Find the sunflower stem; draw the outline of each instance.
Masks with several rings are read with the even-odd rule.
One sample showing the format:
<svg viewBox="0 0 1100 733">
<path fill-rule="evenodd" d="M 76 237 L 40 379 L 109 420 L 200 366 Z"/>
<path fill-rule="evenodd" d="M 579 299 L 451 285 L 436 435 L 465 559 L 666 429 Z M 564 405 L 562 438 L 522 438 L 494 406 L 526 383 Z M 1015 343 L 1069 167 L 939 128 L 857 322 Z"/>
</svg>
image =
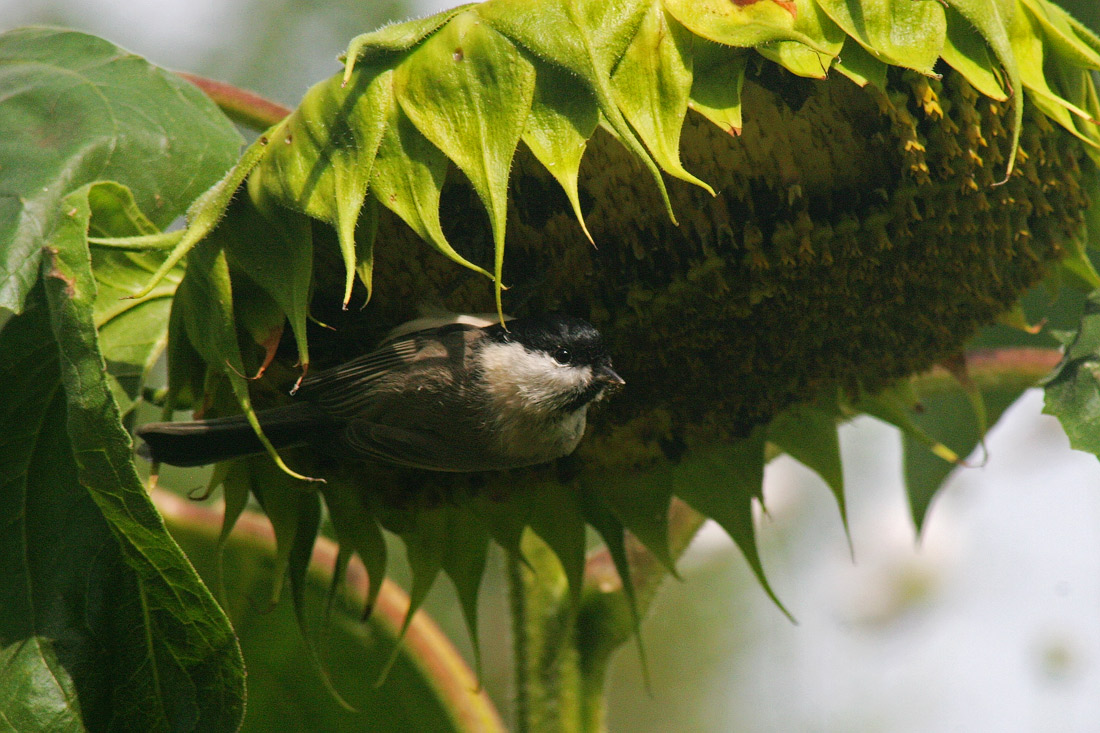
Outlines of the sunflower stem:
<svg viewBox="0 0 1100 733">
<path fill-rule="evenodd" d="M 179 76 L 198 87 L 231 119 L 241 125 L 262 132 L 280 121 L 292 112 L 289 108 L 250 92 L 228 84 L 185 72 L 178 72 Z"/>
<path fill-rule="evenodd" d="M 603 730 L 603 685 L 590 685 L 583 666 L 585 640 L 578 636 L 578 622 L 564 571 L 550 548 L 529 529 L 524 535 L 521 547 L 526 563 L 510 558 L 508 573 L 510 584 L 516 690 L 516 732 L 521 733 L 596 733 Z"/>
</svg>

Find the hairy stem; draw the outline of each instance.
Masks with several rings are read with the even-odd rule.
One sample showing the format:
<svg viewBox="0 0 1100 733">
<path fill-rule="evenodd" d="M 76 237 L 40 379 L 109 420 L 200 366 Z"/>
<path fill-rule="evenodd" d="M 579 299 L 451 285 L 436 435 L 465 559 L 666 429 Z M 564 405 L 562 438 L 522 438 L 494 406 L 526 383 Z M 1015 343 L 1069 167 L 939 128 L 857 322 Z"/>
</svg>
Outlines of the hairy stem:
<svg viewBox="0 0 1100 733">
<path fill-rule="evenodd" d="M 587 676 L 582 669 L 582 649 L 586 646 L 577 639 L 578 623 L 564 572 L 552 550 L 529 529 L 524 534 L 521 546 L 525 563 L 512 559 L 509 567 L 512 619 L 515 648 L 514 664 L 516 684 L 516 732 L 521 733 L 587 733 L 600 730 L 599 723 L 592 725 L 585 685 Z"/>
</svg>

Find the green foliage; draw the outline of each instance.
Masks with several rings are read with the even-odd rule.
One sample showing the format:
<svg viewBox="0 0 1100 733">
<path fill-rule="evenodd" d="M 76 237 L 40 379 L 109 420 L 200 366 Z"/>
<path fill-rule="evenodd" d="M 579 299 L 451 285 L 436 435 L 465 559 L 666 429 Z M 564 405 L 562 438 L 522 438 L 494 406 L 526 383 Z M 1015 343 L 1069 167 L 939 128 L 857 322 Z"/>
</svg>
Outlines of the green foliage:
<svg viewBox="0 0 1100 733">
<path fill-rule="evenodd" d="M 504 731 L 499 715 L 457 652 L 431 619 L 421 612 L 411 624 L 406 641 L 398 642 L 398 633 L 403 624 L 408 598 L 393 582 L 387 582 L 378 599 L 376 611 L 365 624 L 356 612 L 363 602 L 368 581 L 360 568 L 351 568 L 349 581 L 334 595 L 329 596 L 336 552 L 332 542 L 321 538 L 301 582 L 302 603 L 312 628 L 309 638 L 303 637 L 295 605 L 286 599 L 269 609 L 263 601 L 272 588 L 271 564 L 276 557 L 273 537 L 261 516 L 250 512 L 242 515 L 238 529 L 222 544 L 218 537 L 219 509 L 194 504 L 174 495 L 157 492 L 157 502 L 174 537 L 195 561 L 197 570 L 209 584 L 223 573 L 227 592 L 226 607 L 238 635 L 249 671 L 249 703 L 241 731 L 315 730 L 430 731 Z M 347 700 L 352 709 L 334 705 L 325 679 L 307 671 L 315 662 L 313 644 L 324 655 L 329 681 Z M 384 687 L 373 684 L 395 653 L 396 657 Z M 321 608 L 332 610 L 322 619 Z"/>
<path fill-rule="evenodd" d="M 209 185 L 211 171 L 220 175 L 236 161 L 238 136 L 209 100 L 190 84 L 166 73 L 152 73 L 149 63 L 97 38 L 78 33 L 38 29 L 6 32 L 0 45 L 0 87 L 6 91 L 0 109 L 4 134 L 0 140 L 0 295 L 0 307 L 19 313 L 27 294 L 37 281 L 43 241 L 67 214 L 61 200 L 76 188 L 93 181 L 116 181 L 130 188 L 137 208 L 157 228 L 164 228 Z M 56 108 L 59 99 L 65 100 L 63 114 Z"/>
<path fill-rule="evenodd" d="M 1045 385 L 1045 406 L 1044 411 L 1055 416 L 1060 420 L 1073 448 L 1100 456 L 1100 433 L 1095 429 L 1100 416 L 1100 381 L 1097 377 L 1097 364 L 1100 359 L 1100 297 L 1094 293 L 1088 300 L 1079 330 L 1067 346 L 1063 360 L 1056 371 L 1050 376 Z"/>
<path fill-rule="evenodd" d="M 560 465 L 488 477 L 413 476 L 383 467 L 335 467 L 302 452 L 256 457 L 214 470 L 227 496 L 222 546 L 251 494 L 269 515 L 277 538 L 269 606 L 277 606 L 285 573 L 301 638 L 311 640 L 309 559 L 325 502 L 341 545 L 328 598 L 333 605 L 353 554 L 369 569 L 368 615 L 381 603 L 387 555 L 383 528 L 403 539 L 413 575 L 410 600 L 389 632 L 399 640 L 441 571 L 452 580 L 476 648 L 477 602 L 490 540 L 505 547 L 528 588 L 542 582 L 545 618 L 532 673 L 559 672 L 581 656 L 554 648 L 556 637 L 601 626 L 573 619 L 585 582 L 587 525 L 601 535 L 619 577 L 632 625 L 645 609 L 632 584 L 627 529 L 671 572 L 668 513 L 674 495 L 722 524 L 776 604 L 756 547 L 754 520 L 770 443 L 822 475 L 846 517 L 836 422 L 856 410 L 874 413 L 904 430 L 910 502 L 919 527 L 939 486 L 1023 387 L 960 386 L 921 395 L 887 383 L 956 353 L 974 328 L 1006 309 L 1058 258 L 1074 286 L 1094 287 L 1098 279 L 1076 237 L 1097 171 L 1079 163 L 1081 144 L 1097 160 L 1100 106 L 1091 73 L 1100 67 L 1100 42 L 1064 12 L 1040 0 L 877 1 L 492 0 L 356 37 L 342 73 L 313 87 L 293 114 L 261 135 L 232 168 L 240 138 L 194 88 L 95 38 L 53 31 L 20 31 L 0 37 L 0 105 L 0 211 L 0 306 L 19 313 L 4 330 L 0 422 L 10 436 L 0 466 L 10 524 L 0 596 L 13 611 L 0 625 L 4 661 L 45 696 L 0 684 L 0 695 L 20 723 L 54 715 L 64 729 L 97 722 L 137 729 L 232 730 L 243 707 L 241 660 L 224 617 L 160 523 L 138 481 L 121 421 L 139 400 L 148 369 L 167 346 L 170 384 L 164 407 L 245 413 L 259 433 L 253 404 L 278 403 L 294 368 L 273 358 L 288 323 L 302 375 L 311 363 L 309 318 L 350 304 L 358 279 L 371 299 L 377 273 L 390 290 L 372 301 L 365 332 L 374 338 L 424 293 L 446 293 L 465 308 L 489 301 L 451 271 L 453 263 L 493 279 L 491 301 L 503 317 L 506 232 L 521 231 L 511 276 L 540 283 L 531 305 L 587 308 L 632 370 L 630 395 L 611 401 L 578 454 Z M 1097 448 L 1089 427 L 1095 396 L 1090 311 L 1047 395 L 1077 446 Z M 581 157 L 607 141 L 598 161 L 642 179 L 688 244 L 651 222 L 628 233 L 613 216 L 632 217 L 640 189 L 581 181 Z M 566 248 L 561 219 L 546 215 L 547 246 L 530 223 L 543 171 L 561 187 L 571 215 L 600 250 Z M 778 132 L 764 158 L 737 158 L 731 145 L 753 114 L 748 97 L 770 100 Z M 852 193 L 837 162 L 865 152 L 868 139 L 886 159 L 871 192 Z M 829 154 L 806 162 L 782 147 L 814 113 L 827 120 L 808 144 Z M 113 593 L 86 598 L 82 560 L 91 554 Z M 403 250 L 397 223 L 446 257 L 437 262 Z M 881 322 L 917 328 L 874 336 L 861 328 Z M 306 645 L 330 691 L 346 689 Z M 473 234 L 478 204 L 488 218 L 483 248 Z M 184 233 L 162 232 L 191 203 Z M 459 223 L 440 214 L 467 193 Z M 591 721 L 593 709 L 583 697 L 569 713 Z M 597 197 L 606 222 L 586 212 L 586 197 Z M 603 669 L 573 669 L 592 688 Z M 700 132 L 691 108 L 721 131 Z M 833 69 L 866 89 L 837 85 Z M 386 649 L 396 673 L 404 652 Z M 731 208 L 712 208 L 715 188 Z"/>
<path fill-rule="evenodd" d="M 7 132 L 0 146 L 0 187 L 8 193 L 0 240 L 3 306 L 21 312 L 0 333 L 5 443 L 2 480 L 6 523 L 2 593 L 5 598 L 0 640 L 8 684 L 0 685 L 5 719 L 21 730 L 37 730 L 49 719 L 55 729 L 235 730 L 244 711 L 244 680 L 239 648 L 227 620 L 163 526 L 134 469 L 130 440 L 120 420 L 140 393 L 143 376 L 165 345 L 167 309 L 179 272 L 168 272 L 160 287 L 139 300 L 118 301 L 161 264 L 161 253 L 88 250 L 87 232 L 116 236 L 152 233 L 169 222 L 235 160 L 240 137 L 196 89 L 99 39 L 61 31 L 27 30 L 0 35 L 0 76 L 7 93 L 0 103 L 0 124 Z M 55 113 L 61 99 L 66 114 Z"/>
</svg>

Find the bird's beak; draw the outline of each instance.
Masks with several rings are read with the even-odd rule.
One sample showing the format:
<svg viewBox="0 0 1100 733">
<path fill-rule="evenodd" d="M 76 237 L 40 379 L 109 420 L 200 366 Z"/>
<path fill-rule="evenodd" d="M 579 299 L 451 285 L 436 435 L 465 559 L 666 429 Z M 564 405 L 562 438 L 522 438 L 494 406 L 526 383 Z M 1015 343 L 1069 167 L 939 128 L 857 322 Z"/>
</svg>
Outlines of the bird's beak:
<svg viewBox="0 0 1100 733">
<path fill-rule="evenodd" d="M 625 385 L 625 380 L 619 375 L 609 366 L 600 367 L 600 369 L 596 377 L 602 382 L 612 386 L 621 386 Z"/>
</svg>

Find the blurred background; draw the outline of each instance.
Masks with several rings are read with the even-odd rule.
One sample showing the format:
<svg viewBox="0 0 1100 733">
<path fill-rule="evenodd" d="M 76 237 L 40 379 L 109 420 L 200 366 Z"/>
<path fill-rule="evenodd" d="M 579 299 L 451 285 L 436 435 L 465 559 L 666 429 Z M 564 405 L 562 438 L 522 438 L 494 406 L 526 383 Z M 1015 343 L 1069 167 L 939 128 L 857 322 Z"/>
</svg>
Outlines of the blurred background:
<svg viewBox="0 0 1100 733">
<path fill-rule="evenodd" d="M 611 731 L 773 732 L 778 731 L 917 733 L 949 731 L 1087 732 L 1100 730 L 1100 462 L 1071 450 L 1055 419 L 1041 415 L 1042 394 L 1031 391 L 1007 413 L 988 439 L 989 461 L 983 468 L 957 471 L 932 507 L 923 538 L 916 540 L 902 487 L 900 441 L 895 431 L 865 417 L 842 429 L 854 561 L 831 496 L 817 477 L 786 457 L 769 466 L 766 477 L 767 516 L 761 518 L 759 539 L 765 568 L 778 595 L 799 622 L 794 626 L 767 600 L 734 547 L 718 528 L 707 526 L 681 563 L 684 582 L 668 581 L 642 628 L 653 682 L 647 693 L 632 645 L 617 656 L 609 679 Z M 338 71 L 337 57 L 352 36 L 393 20 L 428 14 L 452 5 L 448 0 L 345 2 L 341 0 L 8 0 L 0 5 L 0 31 L 26 24 L 56 24 L 101 35 L 163 66 L 226 80 L 292 107 L 310 85 Z M 496 555 L 485 582 L 482 616 L 486 687 L 507 717 L 511 697 L 502 560 Z M 427 608 L 462 649 L 470 650 L 450 587 L 445 581 L 434 588 Z M 1082 20 L 1100 28 L 1100 2 L 1062 0 Z M 203 477 L 180 473 L 164 479 L 184 492 L 202 484 Z"/>
</svg>

